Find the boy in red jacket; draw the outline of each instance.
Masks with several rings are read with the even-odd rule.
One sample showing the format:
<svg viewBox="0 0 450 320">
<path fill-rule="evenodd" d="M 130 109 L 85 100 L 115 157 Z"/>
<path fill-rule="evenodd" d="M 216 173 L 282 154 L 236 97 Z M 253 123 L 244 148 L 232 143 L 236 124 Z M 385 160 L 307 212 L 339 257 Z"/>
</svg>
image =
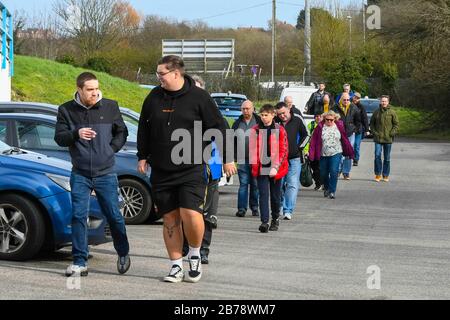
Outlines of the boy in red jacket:
<svg viewBox="0 0 450 320">
<path fill-rule="evenodd" d="M 259 228 L 259 232 L 266 233 L 269 231 L 277 231 L 279 226 L 279 222 L 281 194 L 281 179 L 288 173 L 288 142 L 286 132 L 284 128 L 273 121 L 276 114 L 274 106 L 267 104 L 261 107 L 260 112 L 261 122 L 252 128 L 250 134 L 250 162 L 252 169 L 252 175 L 257 178 L 259 194 L 260 217 L 262 223 Z M 269 226 L 269 196 L 272 219 L 270 227 Z"/>
</svg>

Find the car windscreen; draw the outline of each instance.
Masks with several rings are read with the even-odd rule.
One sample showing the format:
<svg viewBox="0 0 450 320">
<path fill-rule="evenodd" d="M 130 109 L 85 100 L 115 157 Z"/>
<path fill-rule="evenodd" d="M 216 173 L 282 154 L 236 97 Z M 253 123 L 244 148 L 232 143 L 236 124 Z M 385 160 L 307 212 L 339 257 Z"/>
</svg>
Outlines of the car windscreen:
<svg viewBox="0 0 450 320">
<path fill-rule="evenodd" d="M 0 154 L 7 150 L 11 149 L 11 147 L 5 143 L 1 141 L 0 142 Z"/>
<path fill-rule="evenodd" d="M 245 99 L 232 97 L 215 97 L 213 98 L 219 107 L 231 108 L 240 110 L 241 105 L 245 102 Z"/>
<path fill-rule="evenodd" d="M 128 134 L 127 141 L 132 142 L 137 142 L 138 125 L 138 121 L 135 119 L 127 115 L 123 114 L 122 113 L 122 117 L 126 126 L 127 126 L 128 132 Z"/>
<path fill-rule="evenodd" d="M 380 102 L 377 100 L 361 100 L 361 103 L 365 109 L 367 113 L 372 113 L 377 109 L 379 108 Z"/>
</svg>

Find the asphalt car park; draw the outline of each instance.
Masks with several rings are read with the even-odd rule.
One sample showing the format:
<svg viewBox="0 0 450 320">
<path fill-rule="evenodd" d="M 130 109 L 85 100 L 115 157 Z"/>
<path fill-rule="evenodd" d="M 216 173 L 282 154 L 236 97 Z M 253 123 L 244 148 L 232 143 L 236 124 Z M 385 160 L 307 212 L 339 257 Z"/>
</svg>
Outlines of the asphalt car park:
<svg viewBox="0 0 450 320">
<path fill-rule="evenodd" d="M 444 192 L 450 188 L 450 144 L 397 139 L 392 150 L 391 181 L 387 183 L 372 181 L 374 144 L 367 140 L 362 144 L 360 165 L 352 169 L 351 181 L 339 180 L 336 200 L 325 199 L 322 193 L 302 187 L 292 221 L 281 221 L 279 231 L 262 234 L 258 231 L 259 218 L 248 215 L 243 218 L 235 217 L 238 185 L 220 188 L 218 227 L 213 233 L 209 265 L 205 265 L 202 280 L 195 284 L 188 283 L 170 284 L 161 281 L 171 267 L 163 241 L 161 223 L 127 226 L 132 264 L 130 271 L 124 276 L 118 274 L 115 265 L 117 257 L 112 242 L 90 247 L 89 276 L 81 278 L 80 282 L 68 280 L 63 274 L 71 259 L 70 250 L 64 249 L 24 262 L 0 261 L 0 299 L 75 299 L 92 300 L 97 299 L 118 300 L 194 300 L 199 303 L 205 300 L 233 300 L 235 305 L 252 299 L 265 304 L 268 300 L 337 299 L 372 299 L 376 300 L 399 299 L 450 299 L 450 274 L 448 266 L 450 259 L 450 231 L 449 201 Z"/>
</svg>

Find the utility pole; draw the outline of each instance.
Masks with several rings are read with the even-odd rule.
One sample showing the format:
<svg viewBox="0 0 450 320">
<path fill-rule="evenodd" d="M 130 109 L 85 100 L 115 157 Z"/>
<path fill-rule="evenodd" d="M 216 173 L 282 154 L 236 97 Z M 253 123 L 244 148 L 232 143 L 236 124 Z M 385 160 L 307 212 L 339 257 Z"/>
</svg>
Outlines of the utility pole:
<svg viewBox="0 0 450 320">
<path fill-rule="evenodd" d="M 363 0 L 362 3 L 362 8 L 363 24 L 363 42 L 365 48 L 366 40 L 366 11 L 365 0 Z"/>
<path fill-rule="evenodd" d="M 274 82 L 275 68 L 275 49 L 276 43 L 275 39 L 276 35 L 276 0 L 273 0 L 272 3 L 272 64 L 271 81 Z"/>
<path fill-rule="evenodd" d="M 310 8 L 309 0 L 305 0 L 305 35 L 304 54 L 305 58 L 306 70 L 305 85 L 309 86 L 311 82 L 311 39 Z"/>
<path fill-rule="evenodd" d="M 351 57 L 352 54 L 352 16 L 350 15 L 348 15 L 347 18 L 349 21 L 349 53 Z"/>
</svg>

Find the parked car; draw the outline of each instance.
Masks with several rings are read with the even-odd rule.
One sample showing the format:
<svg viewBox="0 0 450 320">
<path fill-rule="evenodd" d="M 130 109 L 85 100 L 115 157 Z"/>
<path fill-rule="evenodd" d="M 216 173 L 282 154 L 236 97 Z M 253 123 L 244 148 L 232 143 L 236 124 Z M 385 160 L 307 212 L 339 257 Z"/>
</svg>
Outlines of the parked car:
<svg viewBox="0 0 450 320">
<path fill-rule="evenodd" d="M 378 99 L 370 98 L 366 97 L 362 99 L 361 98 L 360 102 L 365 109 L 368 117 L 368 119 L 369 125 L 372 116 L 375 110 L 379 108 L 380 104 L 380 100 Z M 371 133 L 368 137 L 373 137 Z"/>
<path fill-rule="evenodd" d="M 374 111 L 379 108 L 380 104 L 380 99 L 368 98 L 367 97 L 360 100 L 361 105 L 365 108 L 368 118 L 369 124 L 370 122 L 370 121 Z"/>
<path fill-rule="evenodd" d="M 0 113 L 35 113 L 51 115 L 57 115 L 59 106 L 45 103 L 27 102 L 0 102 Z M 127 108 L 121 107 L 120 108 L 121 113 L 128 130 L 129 134 L 127 141 L 124 148 L 136 148 L 137 144 L 137 134 L 139 118 L 139 113 Z"/>
<path fill-rule="evenodd" d="M 71 161 L 68 148 L 58 146 L 54 140 L 54 136 L 56 123 L 56 116 L 50 115 L 27 113 L 0 113 L 0 131 L 3 126 L 3 134 L 0 134 L 0 140 L 12 146 L 22 148 L 64 160 Z M 121 195 L 124 201 L 124 206 L 121 210 L 127 224 L 138 224 L 142 223 L 148 219 L 155 221 L 161 217 L 154 212 L 152 202 L 150 181 L 148 177 L 137 172 L 137 158 L 135 149 L 123 149 L 116 154 L 116 162 L 115 169 L 118 175 L 120 190 Z"/>
<path fill-rule="evenodd" d="M 246 95 L 238 94 L 234 94 L 229 92 L 227 93 L 211 93 L 211 96 L 218 106 L 221 113 L 224 117 L 230 118 L 234 120 L 238 119 L 241 114 L 241 106 L 247 99 Z"/>
<path fill-rule="evenodd" d="M 70 185 L 71 164 L 62 160 L 12 147 L 0 141 L 0 259 L 11 260 L 24 260 L 31 259 L 42 250 L 55 250 L 71 244 L 71 208 Z M 92 195 L 90 205 L 88 225 L 88 242 L 92 245 L 101 244 L 112 240 L 109 228 L 96 200 Z M 0 127 L 0 135 L 4 135 L 5 127 Z"/>
</svg>

